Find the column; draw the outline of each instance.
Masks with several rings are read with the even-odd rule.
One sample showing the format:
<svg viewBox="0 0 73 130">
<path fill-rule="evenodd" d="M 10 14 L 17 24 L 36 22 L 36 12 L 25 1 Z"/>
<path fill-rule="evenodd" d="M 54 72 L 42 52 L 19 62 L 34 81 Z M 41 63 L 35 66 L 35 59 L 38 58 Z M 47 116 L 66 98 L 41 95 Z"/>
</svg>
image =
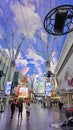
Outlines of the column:
<svg viewBox="0 0 73 130">
<path fill-rule="evenodd" d="M 68 106 L 72 105 L 70 103 L 70 94 L 67 94 L 67 98 Z"/>
</svg>

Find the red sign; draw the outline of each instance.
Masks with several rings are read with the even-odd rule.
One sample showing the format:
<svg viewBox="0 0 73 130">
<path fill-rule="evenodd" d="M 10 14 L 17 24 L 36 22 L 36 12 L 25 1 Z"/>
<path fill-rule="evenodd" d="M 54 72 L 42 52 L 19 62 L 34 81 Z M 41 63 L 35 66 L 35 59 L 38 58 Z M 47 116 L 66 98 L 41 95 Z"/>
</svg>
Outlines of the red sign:
<svg viewBox="0 0 73 130">
<path fill-rule="evenodd" d="M 24 86 L 25 87 L 21 86 L 18 86 L 16 89 L 16 94 L 20 97 L 24 97 L 25 98 L 29 97 L 29 91 L 28 87 Z"/>
<path fill-rule="evenodd" d="M 73 87 L 73 77 L 72 79 L 68 79 L 68 85 L 72 87 Z"/>
</svg>

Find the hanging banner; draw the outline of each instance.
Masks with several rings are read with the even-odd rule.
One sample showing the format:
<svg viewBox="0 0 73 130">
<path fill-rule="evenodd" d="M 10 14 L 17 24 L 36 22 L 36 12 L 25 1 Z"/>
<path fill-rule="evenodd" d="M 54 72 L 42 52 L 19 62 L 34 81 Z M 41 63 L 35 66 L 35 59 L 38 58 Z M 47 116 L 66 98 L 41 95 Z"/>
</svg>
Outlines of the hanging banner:
<svg viewBox="0 0 73 130">
<path fill-rule="evenodd" d="M 50 83 L 46 83 L 46 96 L 51 96 L 51 84 Z"/>
<path fill-rule="evenodd" d="M 8 95 L 10 95 L 11 88 L 12 82 L 7 82 L 6 87 L 5 93 Z"/>
</svg>

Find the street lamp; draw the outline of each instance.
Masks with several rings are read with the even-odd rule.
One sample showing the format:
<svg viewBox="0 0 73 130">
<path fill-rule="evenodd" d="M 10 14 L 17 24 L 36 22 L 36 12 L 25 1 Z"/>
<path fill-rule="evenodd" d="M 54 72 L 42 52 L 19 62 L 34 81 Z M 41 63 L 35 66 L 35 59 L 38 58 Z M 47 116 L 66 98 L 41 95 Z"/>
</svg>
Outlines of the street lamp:
<svg viewBox="0 0 73 130">
<path fill-rule="evenodd" d="M 63 5 L 59 6 L 53 9 L 49 12 L 48 13 L 45 17 L 44 22 L 44 27 L 47 32 L 47 33 L 58 36 L 62 35 L 67 34 L 73 31 L 73 25 L 72 27 L 73 21 L 73 5 Z"/>
</svg>

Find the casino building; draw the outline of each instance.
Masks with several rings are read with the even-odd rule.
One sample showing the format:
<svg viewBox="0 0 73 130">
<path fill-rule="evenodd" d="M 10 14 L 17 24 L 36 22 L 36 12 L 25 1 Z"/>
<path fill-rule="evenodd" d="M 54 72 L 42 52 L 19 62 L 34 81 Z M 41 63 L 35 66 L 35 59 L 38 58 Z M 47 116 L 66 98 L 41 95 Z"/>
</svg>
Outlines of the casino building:
<svg viewBox="0 0 73 130">
<path fill-rule="evenodd" d="M 5 55 L 7 54 L 4 54 L 0 49 L 0 111 L 1 111 L 5 108 L 2 108 L 2 102 L 4 107 L 7 103 L 8 105 L 8 99 L 10 94 L 13 95 L 14 95 L 15 91 L 14 90 L 14 86 L 15 88 L 18 83 L 18 80 L 22 80 L 23 79 L 23 75 L 14 67 L 13 68 L 13 77 L 12 74 L 10 74 L 10 61 L 11 63 L 10 59 Z M 10 92 L 7 90 L 6 89 L 7 83 L 10 82 L 11 82 L 11 85 Z M 3 72 L 3 74 L 1 77 L 1 73 Z M 10 75 L 12 76 L 10 80 Z"/>
<path fill-rule="evenodd" d="M 57 88 L 56 90 L 58 94 L 59 95 L 61 100 L 63 103 L 68 104 L 68 106 L 72 106 L 73 104 L 73 32 L 69 34 L 68 35 L 63 48 L 61 54 L 60 58 L 56 67 L 55 71 L 57 82 L 58 87 Z"/>
</svg>

